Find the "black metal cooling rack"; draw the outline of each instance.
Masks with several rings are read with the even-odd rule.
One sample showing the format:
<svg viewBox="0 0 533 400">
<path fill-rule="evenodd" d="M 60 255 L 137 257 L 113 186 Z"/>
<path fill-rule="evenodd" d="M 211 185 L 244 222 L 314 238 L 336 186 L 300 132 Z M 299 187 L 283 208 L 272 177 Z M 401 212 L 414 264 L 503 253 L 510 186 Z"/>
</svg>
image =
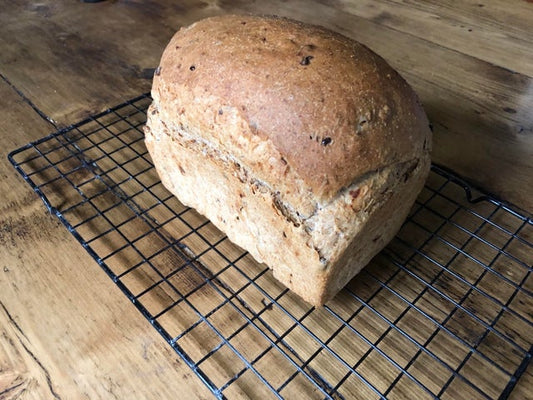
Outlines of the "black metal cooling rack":
<svg viewBox="0 0 533 400">
<path fill-rule="evenodd" d="M 10 161 L 38 195 L 170 345 L 218 398 L 251 398 L 408 399 L 506 399 L 532 358 L 533 330 L 533 220 L 500 202 L 476 192 L 463 182 L 436 165 L 401 231 L 388 247 L 332 301 L 320 309 L 312 308 L 277 282 L 265 266 L 258 264 L 194 210 L 184 207 L 162 187 L 143 142 L 142 127 L 151 98 L 146 94 L 10 153 Z"/>
</svg>

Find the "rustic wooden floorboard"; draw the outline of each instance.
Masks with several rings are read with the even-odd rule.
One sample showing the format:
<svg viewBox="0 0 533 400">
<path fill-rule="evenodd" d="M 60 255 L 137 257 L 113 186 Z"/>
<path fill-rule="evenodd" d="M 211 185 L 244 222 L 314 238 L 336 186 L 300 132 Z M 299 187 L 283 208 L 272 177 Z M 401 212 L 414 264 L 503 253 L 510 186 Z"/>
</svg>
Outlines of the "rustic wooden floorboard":
<svg viewBox="0 0 533 400">
<path fill-rule="evenodd" d="M 2 198 L 0 206 L 0 399 L 78 399 L 141 398 L 172 398 L 179 392 L 186 398 L 208 398 L 208 391 L 150 325 L 135 309 L 89 255 L 81 247 L 55 217 L 47 213 L 42 202 L 21 179 L 6 159 L 8 151 L 45 135 L 54 130 L 53 125 L 41 118 L 6 82 L 0 81 L 0 109 L 11 109 L 0 125 L 0 137 L 2 137 L 0 187 Z"/>
</svg>

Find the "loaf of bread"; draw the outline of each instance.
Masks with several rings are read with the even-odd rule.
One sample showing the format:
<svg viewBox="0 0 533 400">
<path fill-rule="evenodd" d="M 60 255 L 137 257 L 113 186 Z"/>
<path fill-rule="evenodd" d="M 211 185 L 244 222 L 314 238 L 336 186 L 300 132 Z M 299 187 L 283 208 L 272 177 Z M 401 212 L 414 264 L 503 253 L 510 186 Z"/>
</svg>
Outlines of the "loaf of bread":
<svg viewBox="0 0 533 400">
<path fill-rule="evenodd" d="M 271 268 L 275 277 L 309 303 L 319 306 L 328 301 L 376 255 L 396 234 L 420 191 L 429 171 L 431 135 L 427 118 L 414 91 L 384 60 L 361 44 L 327 29 L 277 17 L 241 16 L 220 16 L 202 20 L 178 31 L 167 46 L 154 76 L 151 105 L 145 130 L 146 144 L 163 184 L 184 204 L 194 208 L 208 218 L 234 242 Z"/>
</svg>

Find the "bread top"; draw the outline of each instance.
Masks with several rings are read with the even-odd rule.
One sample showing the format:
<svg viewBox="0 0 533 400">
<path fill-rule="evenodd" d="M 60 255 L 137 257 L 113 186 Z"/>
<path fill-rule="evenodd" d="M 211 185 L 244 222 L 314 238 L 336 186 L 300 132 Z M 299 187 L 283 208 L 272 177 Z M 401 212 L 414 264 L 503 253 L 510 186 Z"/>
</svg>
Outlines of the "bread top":
<svg viewBox="0 0 533 400">
<path fill-rule="evenodd" d="M 225 15 L 205 19 L 177 32 L 165 50 L 155 75 L 152 95 L 158 104 L 173 104 L 177 114 L 191 108 L 191 101 L 203 107 L 207 104 L 217 104 L 218 114 L 223 114 L 226 107 L 237 110 L 240 119 L 246 121 L 252 134 L 271 143 L 281 156 L 282 165 L 287 165 L 319 200 L 326 201 L 366 173 L 392 164 L 417 158 L 429 148 L 430 134 L 428 121 L 414 91 L 383 59 L 364 46 L 344 36 L 326 29 L 279 17 Z M 212 111 L 194 114 L 205 131 L 216 125 L 217 115 Z M 222 143 L 230 152 L 236 143 Z"/>
</svg>

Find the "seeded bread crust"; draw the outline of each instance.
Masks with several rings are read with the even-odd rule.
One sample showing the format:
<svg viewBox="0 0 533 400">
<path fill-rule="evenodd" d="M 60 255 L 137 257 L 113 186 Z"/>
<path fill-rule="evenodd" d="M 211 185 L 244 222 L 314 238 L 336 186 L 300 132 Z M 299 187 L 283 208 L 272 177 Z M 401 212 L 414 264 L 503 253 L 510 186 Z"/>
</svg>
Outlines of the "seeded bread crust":
<svg viewBox="0 0 533 400">
<path fill-rule="evenodd" d="M 399 229 L 427 176 L 431 138 L 427 119 L 412 89 L 385 61 L 360 44 L 326 29 L 276 17 L 224 16 L 206 19 L 179 30 L 165 50 L 152 87 L 153 103 L 149 109 L 145 141 L 164 185 L 184 203 L 205 215 L 234 242 L 250 252 L 257 260 L 270 266 L 278 279 L 310 303 L 320 306 L 332 297 L 382 249 Z"/>
</svg>

